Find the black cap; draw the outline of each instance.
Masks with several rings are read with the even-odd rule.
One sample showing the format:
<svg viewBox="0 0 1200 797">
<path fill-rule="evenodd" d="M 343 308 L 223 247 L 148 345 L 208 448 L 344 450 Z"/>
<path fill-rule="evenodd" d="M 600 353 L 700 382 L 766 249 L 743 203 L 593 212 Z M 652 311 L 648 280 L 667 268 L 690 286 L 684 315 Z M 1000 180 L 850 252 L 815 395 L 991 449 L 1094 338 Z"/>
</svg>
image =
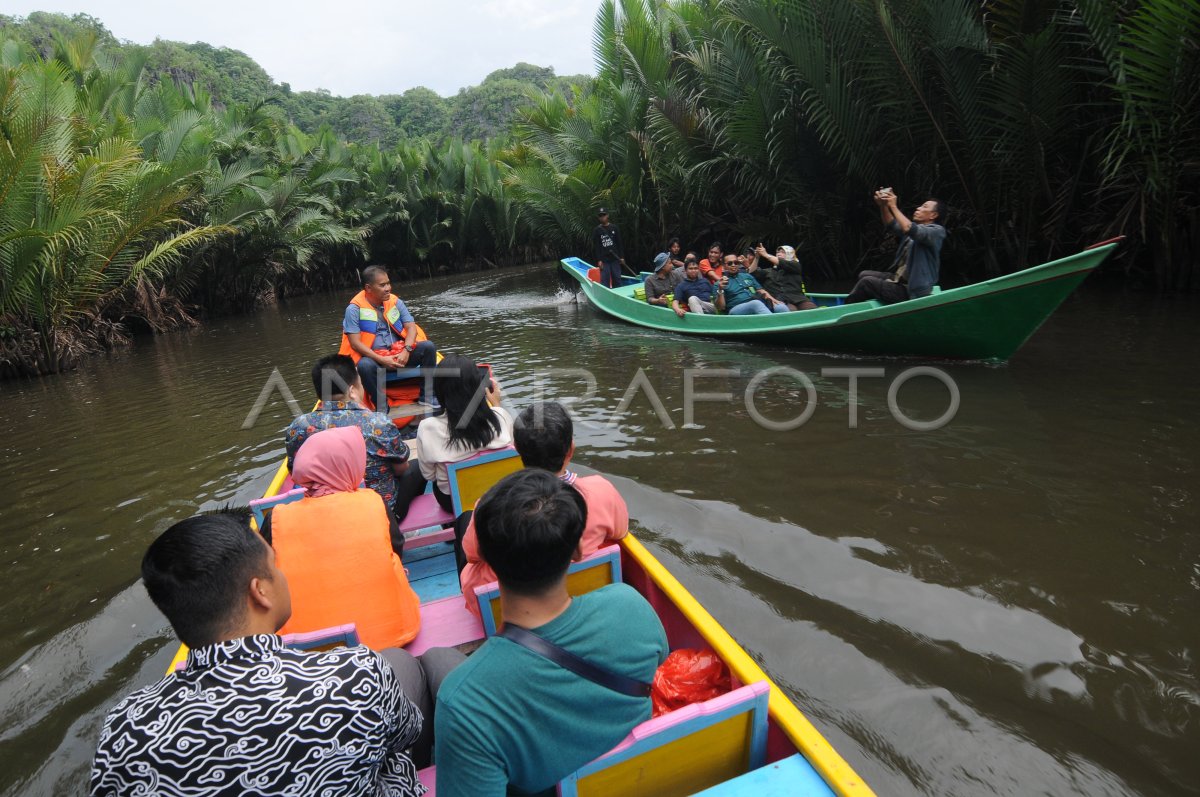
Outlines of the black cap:
<svg viewBox="0 0 1200 797">
<path fill-rule="evenodd" d="M 604 216 L 608 215 L 608 212 L 606 208 L 602 207 L 600 208 L 599 208 L 597 212 L 597 216 Z"/>
</svg>

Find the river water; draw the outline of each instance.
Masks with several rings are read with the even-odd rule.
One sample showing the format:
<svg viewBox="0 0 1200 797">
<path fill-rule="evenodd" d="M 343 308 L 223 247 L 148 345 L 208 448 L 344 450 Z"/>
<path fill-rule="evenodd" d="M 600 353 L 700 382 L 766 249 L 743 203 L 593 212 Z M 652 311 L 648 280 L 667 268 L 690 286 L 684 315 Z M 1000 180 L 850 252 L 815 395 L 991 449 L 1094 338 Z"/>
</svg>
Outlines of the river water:
<svg viewBox="0 0 1200 797">
<path fill-rule="evenodd" d="M 1200 789 L 1200 526 L 1197 505 L 1200 309 L 1195 300 L 1118 295 L 1085 284 L 1007 366 L 840 357 L 706 340 L 685 340 L 612 322 L 565 291 L 549 264 L 397 287 L 440 347 L 492 363 L 515 410 L 542 396 L 574 400 L 578 463 L 610 475 L 630 505 L 635 531 L 766 669 L 880 795 L 1166 795 Z M 0 794 L 82 794 L 101 716 L 119 696 L 160 676 L 176 644 L 137 580 L 140 557 L 156 533 L 195 512 L 259 496 L 282 455 L 281 432 L 293 415 L 280 383 L 305 410 L 312 403 L 309 364 L 333 346 L 346 296 L 325 295 L 148 341 L 54 379 L 0 383 L 0 554 L 6 585 L 0 600 Z M 907 370 L 916 365 L 940 368 L 959 396 L 957 413 L 938 429 L 920 430 L 949 412 L 953 392 L 940 376 Z M 830 369 L 883 369 L 883 375 L 851 381 Z M 812 415 L 791 429 L 811 397 L 797 370 L 812 382 Z"/>
</svg>

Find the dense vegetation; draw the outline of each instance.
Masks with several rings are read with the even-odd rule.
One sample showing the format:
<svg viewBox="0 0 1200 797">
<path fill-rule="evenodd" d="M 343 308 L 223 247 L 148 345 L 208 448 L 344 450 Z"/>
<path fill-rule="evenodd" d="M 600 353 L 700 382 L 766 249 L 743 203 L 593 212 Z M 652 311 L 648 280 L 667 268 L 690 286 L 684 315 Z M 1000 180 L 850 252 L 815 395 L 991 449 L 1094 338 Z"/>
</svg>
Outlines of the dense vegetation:
<svg viewBox="0 0 1200 797">
<path fill-rule="evenodd" d="M 130 325 L 158 330 L 193 321 L 197 313 L 245 310 L 279 295 L 345 284 L 367 259 L 386 264 L 398 276 L 475 264 L 514 262 L 584 249 L 598 203 L 609 206 L 627 241 L 631 263 L 646 263 L 669 234 L 700 248 L 707 240 L 793 242 L 817 277 L 844 278 L 883 257 L 870 189 L 891 184 L 908 205 L 934 193 L 955 208 L 942 282 L 954 284 L 1022 267 L 1117 233 L 1131 236 L 1119 266 L 1162 289 L 1195 289 L 1200 238 L 1200 44 L 1200 5 L 1190 0 L 603 0 L 595 24 L 598 77 L 562 80 L 546 69 L 519 63 L 448 99 L 420 87 L 381 97 L 335 98 L 325 92 L 293 92 L 237 51 L 160 41 L 146 47 L 117 43 L 96 19 L 43 14 L 0 21 L 0 375 L 54 372 L 72 366 L 82 352 L 123 340 Z"/>
<path fill-rule="evenodd" d="M 600 197 L 644 255 L 667 235 L 681 234 L 697 246 L 714 237 L 728 241 L 799 241 L 809 268 L 829 277 L 849 277 L 863 263 L 881 261 L 870 249 L 881 240 L 870 191 L 889 184 L 910 208 L 932 194 L 954 207 L 942 281 L 951 285 L 1015 270 L 1119 233 L 1131 236 L 1122 264 L 1162 289 L 1196 289 L 1200 248 L 1200 18 L 1196 0 L 774 0 L 603 0 L 594 35 L 600 71 L 585 102 L 574 108 L 557 96 L 546 96 L 521 124 L 522 153 L 512 180 L 538 235 L 568 250 L 580 247 L 591 221 L 588 207 Z"/>
</svg>

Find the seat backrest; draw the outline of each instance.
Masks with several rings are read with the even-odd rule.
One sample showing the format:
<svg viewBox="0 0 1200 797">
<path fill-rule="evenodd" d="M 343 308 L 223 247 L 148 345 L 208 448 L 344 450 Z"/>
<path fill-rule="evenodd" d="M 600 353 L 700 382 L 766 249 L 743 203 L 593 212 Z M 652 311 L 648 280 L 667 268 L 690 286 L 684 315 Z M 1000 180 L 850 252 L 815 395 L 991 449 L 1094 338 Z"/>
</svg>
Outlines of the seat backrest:
<svg viewBox="0 0 1200 797">
<path fill-rule="evenodd" d="M 640 724 L 615 748 L 560 781 L 557 792 L 561 797 L 588 797 L 619 794 L 625 797 L 680 797 L 701 791 L 764 765 L 768 727 L 769 684 L 762 680 L 701 703 L 690 705 Z"/>
<path fill-rule="evenodd" d="M 276 506 L 300 500 L 304 494 L 304 488 L 297 487 L 285 492 L 273 496 L 257 499 L 250 501 L 249 506 L 258 529 L 262 528 L 266 512 Z"/>
<path fill-rule="evenodd" d="M 505 476 L 522 468 L 523 464 L 515 449 L 511 447 L 482 452 L 464 460 L 446 465 L 453 508 L 455 518 L 467 509 L 472 509 L 485 492 Z"/>
<path fill-rule="evenodd" d="M 355 624 L 351 623 L 308 632 L 287 634 L 281 636 L 283 644 L 289 648 L 308 651 L 313 650 L 326 650 L 344 646 L 349 647 L 360 645 L 360 641 Z"/>
<path fill-rule="evenodd" d="M 615 544 L 599 549 L 578 562 L 572 562 L 568 570 L 567 579 L 567 591 L 572 596 L 581 595 L 609 584 L 621 582 L 620 547 Z M 501 622 L 501 608 L 498 583 L 494 581 L 475 588 L 474 593 L 480 609 L 480 616 L 484 626 L 485 634 L 490 637 L 496 633 Z"/>
</svg>

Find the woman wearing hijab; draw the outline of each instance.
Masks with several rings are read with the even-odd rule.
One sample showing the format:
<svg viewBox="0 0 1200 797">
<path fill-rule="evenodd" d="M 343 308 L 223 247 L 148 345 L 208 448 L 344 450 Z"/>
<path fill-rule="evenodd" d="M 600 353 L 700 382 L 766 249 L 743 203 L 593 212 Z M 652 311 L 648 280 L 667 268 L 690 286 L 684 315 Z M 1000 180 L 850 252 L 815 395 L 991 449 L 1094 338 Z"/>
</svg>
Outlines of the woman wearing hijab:
<svg viewBox="0 0 1200 797">
<path fill-rule="evenodd" d="M 389 517 L 382 498 L 374 490 L 359 487 L 365 475 L 366 450 L 364 440 L 358 427 L 340 427 L 321 431 L 306 439 L 296 455 L 292 471 L 293 481 L 306 492 L 300 501 L 276 506 L 272 512 L 268 541 L 275 550 L 277 563 L 287 576 L 291 587 L 292 617 L 279 633 L 304 633 L 353 622 L 364 645 L 376 650 L 404 645 L 415 637 L 420 626 L 419 601 L 408 582 L 400 558 L 393 550 L 389 532 Z"/>
</svg>

